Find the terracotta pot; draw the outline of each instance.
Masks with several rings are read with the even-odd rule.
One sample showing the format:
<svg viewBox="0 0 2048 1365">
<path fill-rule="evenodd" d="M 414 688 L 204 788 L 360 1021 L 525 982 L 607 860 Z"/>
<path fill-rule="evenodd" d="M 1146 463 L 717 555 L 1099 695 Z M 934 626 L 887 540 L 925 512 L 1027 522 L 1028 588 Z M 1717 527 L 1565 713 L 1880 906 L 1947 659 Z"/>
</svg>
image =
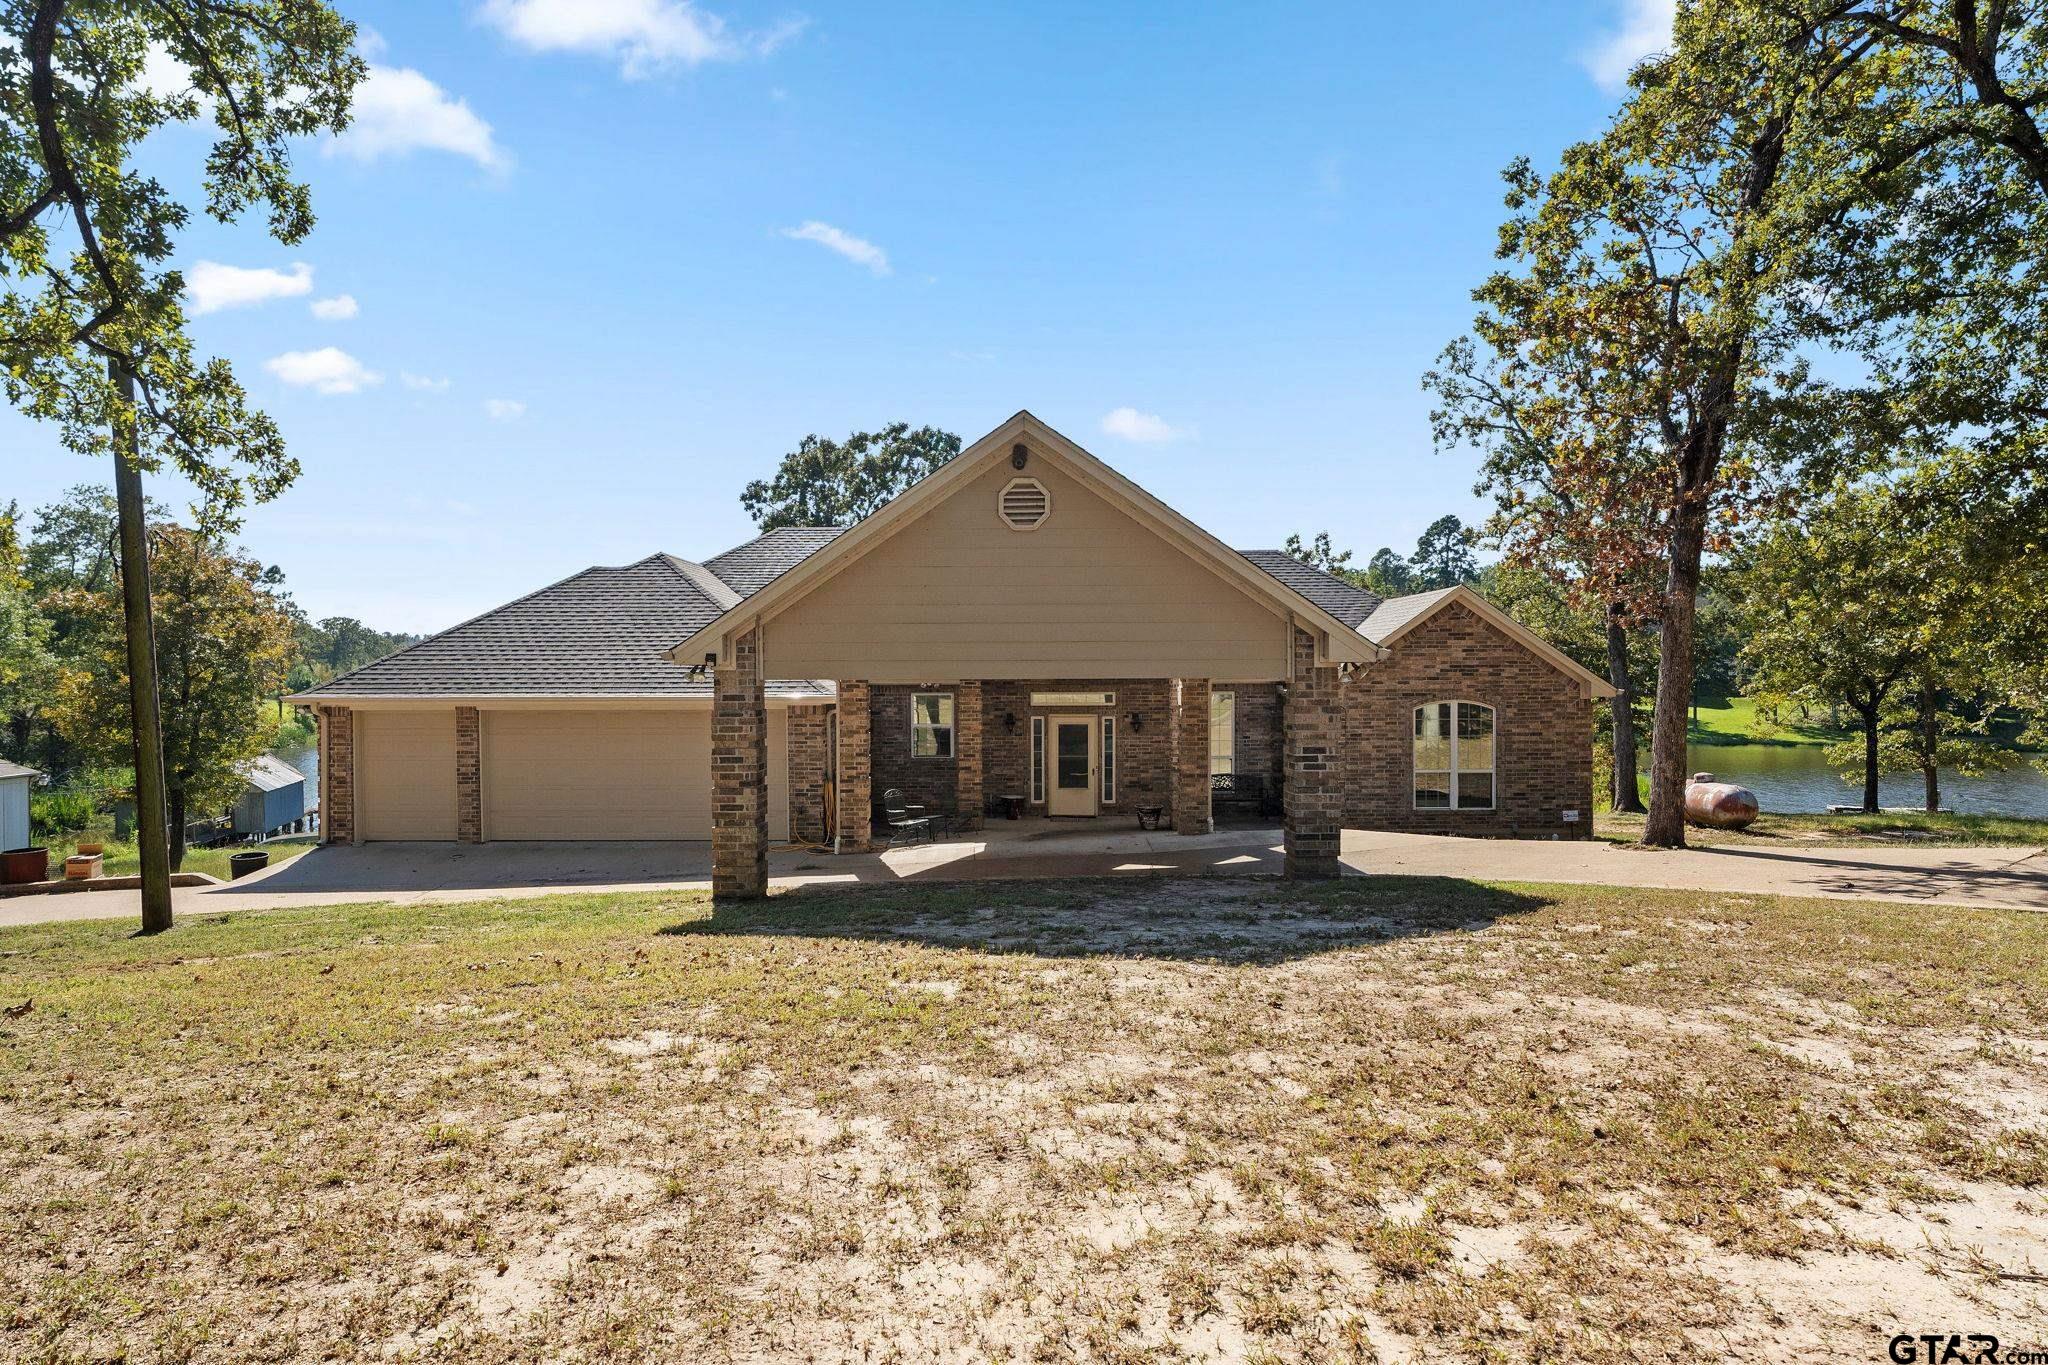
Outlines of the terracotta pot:
<svg viewBox="0 0 2048 1365">
<path fill-rule="evenodd" d="M 48 880 L 49 855 L 46 847 L 32 846 L 0 853 L 0 882 L 7 884 L 19 884 Z"/>
<path fill-rule="evenodd" d="M 104 851 L 104 843 L 97 841 L 81 841 L 75 846 L 74 853 L 81 855 L 102 855 Z"/>
</svg>

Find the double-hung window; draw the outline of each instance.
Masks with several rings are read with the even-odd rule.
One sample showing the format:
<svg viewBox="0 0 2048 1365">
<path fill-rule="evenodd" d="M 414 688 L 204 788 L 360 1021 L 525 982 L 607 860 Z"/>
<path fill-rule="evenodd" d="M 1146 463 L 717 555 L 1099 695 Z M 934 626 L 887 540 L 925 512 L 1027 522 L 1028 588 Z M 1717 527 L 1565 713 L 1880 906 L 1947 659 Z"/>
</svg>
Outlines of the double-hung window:
<svg viewBox="0 0 2048 1365">
<path fill-rule="evenodd" d="M 1495 803 L 1495 711 L 1490 707 L 1470 702 L 1446 701 L 1425 704 L 1414 709 L 1414 807 L 1419 810 L 1491 810 Z"/>
<path fill-rule="evenodd" d="M 1209 735 L 1210 759 L 1209 770 L 1212 776 L 1235 774 L 1235 692 L 1218 690 L 1210 693 L 1210 718 Z"/>
<path fill-rule="evenodd" d="M 912 727 L 912 756 L 919 758 L 951 758 L 954 754 L 954 696 L 949 693 L 915 693 L 912 697 L 911 715 Z"/>
</svg>

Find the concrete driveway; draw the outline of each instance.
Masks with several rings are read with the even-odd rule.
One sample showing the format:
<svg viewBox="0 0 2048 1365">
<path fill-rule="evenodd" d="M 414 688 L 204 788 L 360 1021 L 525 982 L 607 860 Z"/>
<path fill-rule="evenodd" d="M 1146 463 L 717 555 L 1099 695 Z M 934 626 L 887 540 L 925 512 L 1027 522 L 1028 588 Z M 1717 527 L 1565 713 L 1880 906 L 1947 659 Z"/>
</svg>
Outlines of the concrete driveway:
<svg viewBox="0 0 2048 1365">
<path fill-rule="evenodd" d="M 1346 832 L 1342 852 L 1349 872 L 1532 882 L 1559 882 L 2048 910 L 2048 854 L 2039 848 L 1933 849 L 1757 849 L 1720 846 L 1661 853 L 1591 841 L 1473 840 L 1436 836 Z M 219 886 L 177 890 L 173 904 L 178 914 L 368 902 L 415 904 L 591 891 L 636 891 L 709 887 L 709 843 L 561 842 L 466 845 L 401 843 L 319 848 L 264 874 Z M 976 839 L 842 857 L 793 847 L 770 854 L 773 885 L 1162 874 L 1277 875 L 1282 866 L 1279 830 L 1227 829 L 1196 838 L 1103 825 L 1079 826 L 1043 820 L 996 824 Z M 57 920 L 139 917 L 139 896 L 131 891 L 0 900 L 0 926 Z"/>
</svg>

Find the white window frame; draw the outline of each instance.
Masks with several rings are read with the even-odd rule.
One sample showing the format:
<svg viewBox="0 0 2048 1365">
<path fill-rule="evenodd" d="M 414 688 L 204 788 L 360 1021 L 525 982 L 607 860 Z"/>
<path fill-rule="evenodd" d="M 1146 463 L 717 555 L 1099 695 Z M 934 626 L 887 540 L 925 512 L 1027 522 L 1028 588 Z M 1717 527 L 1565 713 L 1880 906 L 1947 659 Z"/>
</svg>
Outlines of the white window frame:
<svg viewBox="0 0 2048 1365">
<path fill-rule="evenodd" d="M 1411 808 L 1422 813 L 1452 813 L 1462 811 L 1492 811 L 1498 808 L 1498 764 L 1500 733 L 1498 709 L 1490 704 L 1444 698 L 1417 705 L 1411 714 L 1410 739 L 1411 771 Z M 1452 707 L 1448 738 L 1451 766 L 1448 770 L 1419 768 L 1415 762 L 1415 716 L 1444 705 Z M 1461 764 L 1460 722 L 1462 710 L 1467 707 L 1485 710 L 1491 717 L 1491 760 L 1487 766 L 1466 768 Z M 1484 805 L 1466 804 L 1460 800 L 1459 777 L 1467 771 L 1474 773 L 1485 772 L 1490 776 L 1489 790 L 1492 798 Z M 1423 806 L 1419 800 L 1419 780 L 1422 772 L 1445 773 L 1449 804 L 1444 806 Z"/>
<path fill-rule="evenodd" d="M 919 691 L 912 694 L 910 700 L 910 756 L 913 760 L 928 761 L 952 761 L 957 758 L 957 742 L 955 698 L 953 693 L 942 691 Z M 937 749 L 936 736 L 939 731 L 946 732 L 945 752 L 920 753 L 918 749 L 918 736 L 920 731 L 930 732 L 935 736 L 933 748 Z M 930 724 L 920 722 L 918 702 L 926 698 L 936 698 L 940 700 L 939 714 L 946 719 Z"/>
<path fill-rule="evenodd" d="M 1212 777 L 1224 771 L 1216 766 L 1217 754 L 1215 728 L 1215 712 L 1217 703 L 1227 698 L 1230 705 L 1230 741 L 1228 774 L 1234 775 L 1236 771 L 1236 693 L 1234 689 L 1212 689 L 1210 696 L 1209 770 Z"/>
<path fill-rule="evenodd" d="M 1114 804 L 1116 800 L 1116 721 L 1114 716 L 1104 715 L 1101 719 L 1101 799 L 1104 804 Z"/>
<path fill-rule="evenodd" d="M 1046 802 L 1046 717 L 1034 714 L 1030 719 L 1031 749 L 1031 773 L 1029 783 L 1029 804 L 1043 806 Z"/>
</svg>

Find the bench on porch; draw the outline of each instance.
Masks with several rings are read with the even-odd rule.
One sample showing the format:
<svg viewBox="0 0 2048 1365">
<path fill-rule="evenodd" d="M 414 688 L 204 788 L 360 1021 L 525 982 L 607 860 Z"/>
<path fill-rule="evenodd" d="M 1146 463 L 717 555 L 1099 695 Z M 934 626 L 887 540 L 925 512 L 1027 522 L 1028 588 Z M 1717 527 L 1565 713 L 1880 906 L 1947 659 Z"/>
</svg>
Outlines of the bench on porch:
<svg viewBox="0 0 2048 1365">
<path fill-rule="evenodd" d="M 1265 775 L 1256 773 L 1218 773 L 1211 776 L 1211 811 L 1219 817 L 1226 812 L 1263 817 L 1274 813 L 1276 804 L 1273 791 Z"/>
</svg>

